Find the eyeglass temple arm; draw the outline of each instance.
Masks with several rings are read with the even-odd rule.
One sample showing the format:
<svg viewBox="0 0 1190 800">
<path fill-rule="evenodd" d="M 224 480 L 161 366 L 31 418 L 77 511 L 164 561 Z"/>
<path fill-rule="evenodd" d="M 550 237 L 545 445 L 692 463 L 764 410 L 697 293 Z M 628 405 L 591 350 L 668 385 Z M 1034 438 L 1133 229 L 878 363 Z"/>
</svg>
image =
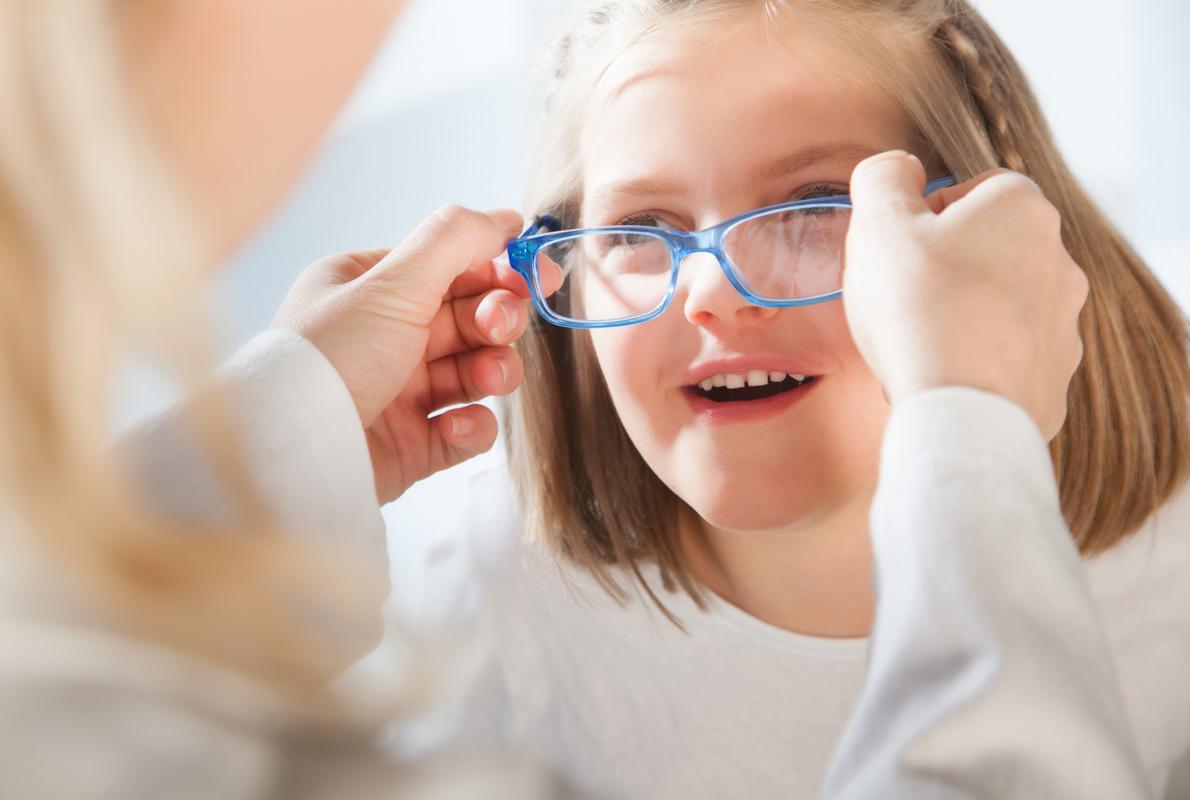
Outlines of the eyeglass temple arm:
<svg viewBox="0 0 1190 800">
<path fill-rule="evenodd" d="M 924 194 L 928 195 L 939 189 L 955 185 L 958 183 L 953 176 L 943 176 L 927 182 L 925 189 Z"/>
<path fill-rule="evenodd" d="M 521 234 L 521 238 L 535 235 L 541 233 L 556 231 L 561 229 L 561 222 L 551 215 L 542 215 L 535 218 L 532 224 Z"/>
</svg>

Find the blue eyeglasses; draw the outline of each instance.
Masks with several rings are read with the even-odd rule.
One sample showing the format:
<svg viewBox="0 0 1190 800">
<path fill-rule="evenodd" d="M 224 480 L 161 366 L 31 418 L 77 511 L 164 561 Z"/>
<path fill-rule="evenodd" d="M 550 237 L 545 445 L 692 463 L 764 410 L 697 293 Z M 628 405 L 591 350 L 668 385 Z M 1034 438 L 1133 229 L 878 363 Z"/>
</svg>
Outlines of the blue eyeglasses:
<svg viewBox="0 0 1190 800">
<path fill-rule="evenodd" d="M 834 300 L 841 296 L 843 252 L 852 204 L 847 195 L 788 202 L 753 210 L 701 231 L 690 232 L 632 225 L 549 231 L 560 226 L 554 217 L 540 216 L 522 235 L 508 244 L 509 264 L 527 280 L 536 309 L 546 321 L 558 326 L 582 329 L 625 326 L 645 322 L 665 313 L 676 290 L 680 264 L 691 253 L 714 254 L 732 286 L 752 304 L 767 307 L 798 307 Z M 925 195 L 956 182 L 948 175 L 928 182 Z"/>
</svg>

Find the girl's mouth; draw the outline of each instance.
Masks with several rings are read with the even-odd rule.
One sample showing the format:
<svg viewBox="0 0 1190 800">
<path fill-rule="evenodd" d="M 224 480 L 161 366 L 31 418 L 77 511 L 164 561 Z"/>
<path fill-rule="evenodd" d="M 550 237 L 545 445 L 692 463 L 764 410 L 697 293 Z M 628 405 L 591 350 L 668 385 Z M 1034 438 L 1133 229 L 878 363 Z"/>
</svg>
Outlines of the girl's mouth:
<svg viewBox="0 0 1190 800">
<path fill-rule="evenodd" d="M 768 398 L 803 387 L 814 382 L 818 376 L 790 375 L 783 372 L 769 372 L 758 370 L 753 370 L 743 374 L 729 373 L 721 373 L 706 379 L 699 384 L 688 387 L 689 391 L 714 403 L 745 402 Z"/>
<path fill-rule="evenodd" d="M 780 372 L 764 372 L 752 370 L 746 373 L 722 373 L 706 379 L 697 384 L 684 387 L 684 394 L 696 417 L 706 422 L 715 424 L 761 420 L 777 415 L 813 391 L 821 376 L 803 375 L 792 375 Z"/>
</svg>

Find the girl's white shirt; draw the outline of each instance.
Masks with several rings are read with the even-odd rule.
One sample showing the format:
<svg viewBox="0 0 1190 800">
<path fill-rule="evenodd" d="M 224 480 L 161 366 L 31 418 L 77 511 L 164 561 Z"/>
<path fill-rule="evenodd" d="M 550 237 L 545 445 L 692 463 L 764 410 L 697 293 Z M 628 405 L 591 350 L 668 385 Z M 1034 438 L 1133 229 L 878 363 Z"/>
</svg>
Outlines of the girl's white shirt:
<svg viewBox="0 0 1190 800">
<path fill-rule="evenodd" d="M 864 690 L 866 643 L 814 639 L 774 629 L 719 601 L 704 615 L 677 595 L 668 598 L 688 627 L 683 635 L 640 602 L 616 607 L 585 579 L 520 546 L 487 504 L 471 535 L 443 542 L 427 580 L 441 615 L 480 628 L 470 640 L 476 657 L 458 707 L 475 739 L 511 745 L 556 767 L 593 797 L 811 797 L 825 779 L 830 798 L 1141 797 L 1156 789 L 1187 741 L 1186 500 L 1182 496 L 1136 538 L 1083 569 L 1061 521 L 1044 446 L 1024 413 L 1004 400 L 963 390 L 941 390 L 898 409 L 890 423 L 873 523 L 881 601 L 867 686 Z M 566 794 L 545 772 L 510 761 L 449 761 L 434 767 L 393 766 L 360 731 L 308 719 L 267 688 L 132 637 L 43 562 L 6 517 L 0 531 L 0 765 L 5 794 L 73 798 L 560 797 Z M 248 345 L 224 372 L 222 381 L 239 405 L 248 456 L 277 512 L 295 529 L 321 531 L 335 550 L 374 569 L 359 590 L 383 595 L 387 569 L 367 450 L 352 400 L 332 367 L 311 344 L 293 335 L 270 331 Z M 191 440 L 167 417 L 140 434 L 142 473 L 159 501 L 173 513 L 218 514 L 221 490 Z M 829 757 L 857 703 L 859 708 L 827 776 Z"/>
<path fill-rule="evenodd" d="M 998 396 L 952 387 L 920 394 L 896 410 L 885 434 L 878 491 L 871 515 L 879 606 L 871 655 L 868 639 L 817 639 L 773 627 L 713 596 L 705 613 L 682 593 L 665 593 L 653 569 L 645 577 L 687 630 L 669 624 L 639 591 L 620 606 L 587 575 L 519 542 L 510 504 L 497 475 L 480 476 L 472 489 L 473 516 L 463 531 L 446 532 L 435 547 L 421 608 L 488 634 L 488 647 L 475 652 L 470 686 L 458 696 L 458 728 L 531 754 L 553 765 L 595 797 L 704 798 L 1046 797 L 1119 798 L 1163 795 L 1172 765 L 1190 753 L 1190 491 L 1184 488 L 1132 537 L 1096 559 L 1080 560 L 1061 515 L 1049 453 L 1036 427 L 1020 408 Z"/>
</svg>

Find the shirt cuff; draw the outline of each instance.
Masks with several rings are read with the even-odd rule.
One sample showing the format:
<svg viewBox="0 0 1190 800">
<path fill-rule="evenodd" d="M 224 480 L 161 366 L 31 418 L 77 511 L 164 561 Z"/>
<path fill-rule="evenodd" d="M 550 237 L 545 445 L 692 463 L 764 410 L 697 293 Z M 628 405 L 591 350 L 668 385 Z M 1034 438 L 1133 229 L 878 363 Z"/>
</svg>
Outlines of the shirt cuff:
<svg viewBox="0 0 1190 800">
<path fill-rule="evenodd" d="M 942 387 L 925 391 L 912 396 L 894 409 L 885 430 L 881 462 L 881 483 L 894 480 L 921 459 L 984 457 L 1008 459 L 1027 470 L 1038 485 L 1049 484 L 1056 489 L 1053 466 L 1048 448 L 1035 422 L 1020 406 L 1000 395 L 968 387 Z"/>
</svg>

